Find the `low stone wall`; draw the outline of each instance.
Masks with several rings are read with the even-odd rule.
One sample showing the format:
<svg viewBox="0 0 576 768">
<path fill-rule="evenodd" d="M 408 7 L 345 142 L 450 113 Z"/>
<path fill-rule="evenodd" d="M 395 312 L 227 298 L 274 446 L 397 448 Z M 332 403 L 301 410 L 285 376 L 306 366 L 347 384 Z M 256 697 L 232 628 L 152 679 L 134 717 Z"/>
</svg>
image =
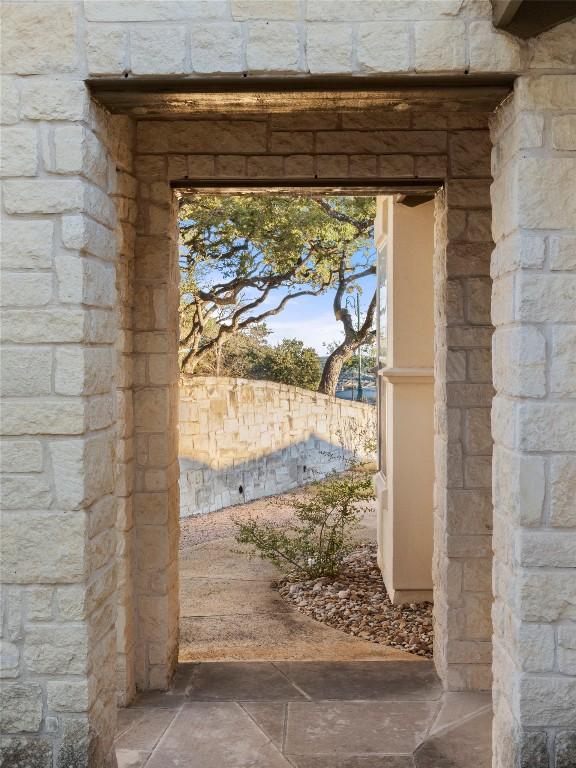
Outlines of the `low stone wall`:
<svg viewBox="0 0 576 768">
<path fill-rule="evenodd" d="M 325 476 L 332 471 L 345 469 L 354 451 L 365 459 L 363 435 L 374 437 L 376 429 L 376 410 L 374 406 L 346 401 L 296 387 L 271 382 L 221 377 L 193 377 L 182 383 L 180 395 L 180 460 L 181 516 L 206 513 L 228 506 L 289 490 Z"/>
</svg>

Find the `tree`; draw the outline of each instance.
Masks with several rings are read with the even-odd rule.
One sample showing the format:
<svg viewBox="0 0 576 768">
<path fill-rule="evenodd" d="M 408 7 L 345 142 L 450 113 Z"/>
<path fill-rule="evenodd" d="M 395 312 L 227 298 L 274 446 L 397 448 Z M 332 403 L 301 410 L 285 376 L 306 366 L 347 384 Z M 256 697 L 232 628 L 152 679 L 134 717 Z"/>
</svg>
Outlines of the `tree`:
<svg viewBox="0 0 576 768">
<path fill-rule="evenodd" d="M 224 375 L 234 377 L 251 378 L 250 371 L 255 362 L 269 347 L 267 337 L 271 332 L 263 322 L 246 328 L 233 335 L 224 337 L 219 345 L 214 347 L 202 356 L 194 370 L 197 375 L 204 375 L 219 376 Z M 207 322 L 203 337 L 203 341 L 214 338 L 218 332 L 218 325 L 213 319 Z M 181 356 L 186 353 L 185 349 L 181 351 Z"/>
<path fill-rule="evenodd" d="M 250 368 L 250 377 L 253 378 L 279 382 L 310 389 L 317 389 L 321 377 L 320 362 L 318 356 L 313 348 L 305 347 L 302 341 L 295 339 L 285 339 L 275 347 L 270 347 L 260 352 Z"/>
<path fill-rule="evenodd" d="M 343 295 L 357 288 L 359 278 L 375 274 L 372 234 L 375 208 L 374 198 L 348 197 L 318 198 L 272 195 L 245 195 L 241 196 L 199 196 L 184 202 L 180 216 L 182 289 L 181 313 L 183 333 L 181 339 L 181 367 L 194 373 L 203 359 L 222 346 L 226 339 L 282 311 L 288 302 L 300 296 L 318 295 L 334 287 Z M 361 342 L 359 332 L 354 339 L 345 337 L 346 345 L 330 363 L 331 370 L 339 367 Z M 333 395 L 332 376 L 320 389 Z M 208 333 L 211 323 L 215 323 L 215 333 Z M 346 325 L 345 318 L 335 317 Z"/>
</svg>

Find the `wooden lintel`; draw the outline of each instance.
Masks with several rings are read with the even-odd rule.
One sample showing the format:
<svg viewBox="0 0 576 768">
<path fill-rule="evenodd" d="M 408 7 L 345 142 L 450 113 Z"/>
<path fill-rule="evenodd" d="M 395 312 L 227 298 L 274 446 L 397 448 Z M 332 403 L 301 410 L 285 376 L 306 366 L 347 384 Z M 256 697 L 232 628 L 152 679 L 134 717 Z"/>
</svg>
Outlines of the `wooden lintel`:
<svg viewBox="0 0 576 768">
<path fill-rule="evenodd" d="M 408 76 L 403 78 L 371 79 L 362 77 L 344 78 L 292 78 L 268 80 L 260 78 L 230 79 L 188 79 L 165 81 L 123 79 L 119 80 L 99 79 L 89 80 L 88 84 L 95 98 L 114 113 L 130 114 L 138 118 L 164 118 L 190 116 L 200 113 L 279 113 L 317 111 L 356 111 L 379 108 L 400 111 L 406 110 L 491 112 L 510 92 L 512 78 L 497 77 L 488 82 L 485 78 L 467 77 L 447 77 L 439 78 Z"/>
</svg>

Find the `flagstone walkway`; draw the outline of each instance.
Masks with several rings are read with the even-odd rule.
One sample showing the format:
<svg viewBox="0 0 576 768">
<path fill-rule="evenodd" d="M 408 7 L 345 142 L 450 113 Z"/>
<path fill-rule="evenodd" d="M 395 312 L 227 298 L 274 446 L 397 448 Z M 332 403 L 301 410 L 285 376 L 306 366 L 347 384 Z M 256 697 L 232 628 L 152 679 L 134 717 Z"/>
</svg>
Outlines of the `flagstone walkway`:
<svg viewBox="0 0 576 768">
<path fill-rule="evenodd" d="M 321 768 L 491 768 L 490 745 L 491 708 L 488 694 L 443 694 L 431 662 L 344 662 L 212 662 L 180 664 L 171 692 L 140 695 L 133 706 L 121 712 L 117 752 L 119 768 Z"/>
</svg>

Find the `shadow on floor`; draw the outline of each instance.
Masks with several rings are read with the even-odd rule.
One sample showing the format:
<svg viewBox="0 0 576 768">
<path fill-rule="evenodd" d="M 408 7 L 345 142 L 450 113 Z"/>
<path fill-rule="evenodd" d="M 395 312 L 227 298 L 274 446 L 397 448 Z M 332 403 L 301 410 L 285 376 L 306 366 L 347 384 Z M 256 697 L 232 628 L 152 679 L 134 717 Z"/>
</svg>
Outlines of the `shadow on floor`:
<svg viewBox="0 0 576 768">
<path fill-rule="evenodd" d="M 443 694 L 431 662 L 358 661 L 282 662 L 217 662 L 180 664 L 170 692 L 141 694 L 132 706 L 119 712 L 117 748 L 118 768 L 323 768 L 491 768 L 491 708 L 489 694 Z"/>
</svg>

